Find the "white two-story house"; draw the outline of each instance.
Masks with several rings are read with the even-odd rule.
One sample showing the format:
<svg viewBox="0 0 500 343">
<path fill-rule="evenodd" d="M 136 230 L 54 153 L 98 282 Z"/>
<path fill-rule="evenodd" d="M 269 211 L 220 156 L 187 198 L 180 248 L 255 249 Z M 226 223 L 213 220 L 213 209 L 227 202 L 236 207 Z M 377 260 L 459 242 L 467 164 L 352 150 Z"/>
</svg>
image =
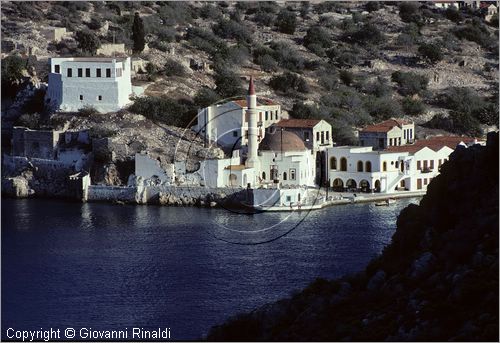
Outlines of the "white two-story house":
<svg viewBox="0 0 500 343">
<path fill-rule="evenodd" d="M 131 81 L 131 67 L 130 58 L 107 58 L 85 57 L 71 57 L 67 58 L 51 58 L 48 89 L 45 100 L 52 108 L 65 112 L 77 111 L 86 106 L 91 106 L 100 112 L 106 112 L 117 111 L 131 102 L 130 98 L 133 92 Z"/>
<path fill-rule="evenodd" d="M 415 130 L 414 123 L 395 119 L 390 119 L 383 122 L 368 126 L 359 132 L 359 140 L 361 146 L 370 146 L 377 150 L 383 150 L 390 146 L 397 146 L 414 143 L 415 135 Z"/>
<path fill-rule="evenodd" d="M 235 149 L 248 145 L 248 123 L 247 106 L 245 100 L 235 100 L 224 103 L 215 104 L 200 110 L 197 115 L 197 124 L 191 128 L 206 140 L 225 147 L 229 147 Z M 265 135 L 266 128 L 282 119 L 281 106 L 268 99 L 261 97 L 257 97 L 258 122 L 258 142 L 262 141 Z"/>
</svg>

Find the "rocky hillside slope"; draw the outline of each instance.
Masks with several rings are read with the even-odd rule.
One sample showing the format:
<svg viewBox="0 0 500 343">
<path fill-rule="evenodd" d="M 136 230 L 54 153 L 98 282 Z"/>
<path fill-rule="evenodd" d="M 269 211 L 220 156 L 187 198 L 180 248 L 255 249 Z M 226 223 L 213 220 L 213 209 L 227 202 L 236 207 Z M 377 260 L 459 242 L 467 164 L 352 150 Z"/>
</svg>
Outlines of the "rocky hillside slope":
<svg viewBox="0 0 500 343">
<path fill-rule="evenodd" d="M 285 299 L 231 319 L 226 324 L 212 328 L 207 340 L 228 340 L 232 341 L 259 340 L 285 341 L 289 340 L 316 341 L 386 341 L 498 341 L 498 279 L 498 231 L 499 163 L 498 133 L 489 133 L 487 147 L 458 148 L 450 157 L 450 161 L 443 165 L 441 174 L 432 181 L 420 205 L 410 205 L 402 211 L 397 221 L 397 229 L 389 246 L 362 273 L 333 281 L 318 279 L 291 299 Z"/>
</svg>

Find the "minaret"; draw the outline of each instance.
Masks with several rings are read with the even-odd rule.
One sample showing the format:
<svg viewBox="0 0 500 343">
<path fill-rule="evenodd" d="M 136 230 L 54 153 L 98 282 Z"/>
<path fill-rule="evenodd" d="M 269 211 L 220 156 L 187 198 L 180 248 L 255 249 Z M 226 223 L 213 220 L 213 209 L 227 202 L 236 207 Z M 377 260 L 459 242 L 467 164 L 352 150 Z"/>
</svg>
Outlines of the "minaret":
<svg viewBox="0 0 500 343">
<path fill-rule="evenodd" d="M 248 148 L 247 159 L 245 163 L 247 167 L 252 168 L 257 167 L 259 163 L 258 156 L 258 139 L 257 116 L 257 101 L 254 86 L 253 78 L 251 75 L 249 86 L 247 98 L 247 110 L 246 112 L 249 119 L 248 124 Z"/>
</svg>

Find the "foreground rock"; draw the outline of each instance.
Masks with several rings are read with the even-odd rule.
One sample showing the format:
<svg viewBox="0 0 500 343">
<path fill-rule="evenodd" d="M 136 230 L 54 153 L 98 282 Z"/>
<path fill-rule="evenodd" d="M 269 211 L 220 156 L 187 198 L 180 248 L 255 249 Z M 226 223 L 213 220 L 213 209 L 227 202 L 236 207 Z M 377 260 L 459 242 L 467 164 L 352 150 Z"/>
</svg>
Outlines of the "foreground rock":
<svg viewBox="0 0 500 343">
<path fill-rule="evenodd" d="M 372 261 L 363 273 L 335 281 L 318 279 L 293 298 L 265 306 L 250 313 L 230 319 L 227 323 L 213 328 L 208 336 L 208 340 L 224 340 L 239 341 L 252 340 L 383 341 L 498 341 L 499 330 L 498 319 L 498 195 L 498 133 L 488 134 L 488 143 L 486 147 L 475 146 L 468 149 L 457 149 L 442 168 L 442 173 L 432 181 L 420 205 L 410 205 L 402 211 L 397 221 L 397 229 L 390 244 L 379 257 Z"/>
</svg>

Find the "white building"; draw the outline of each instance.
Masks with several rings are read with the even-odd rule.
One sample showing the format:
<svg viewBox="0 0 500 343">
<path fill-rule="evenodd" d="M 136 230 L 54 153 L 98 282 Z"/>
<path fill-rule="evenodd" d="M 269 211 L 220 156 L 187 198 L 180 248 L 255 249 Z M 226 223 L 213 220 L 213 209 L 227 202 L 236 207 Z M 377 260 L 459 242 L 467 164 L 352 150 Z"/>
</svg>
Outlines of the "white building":
<svg viewBox="0 0 500 343">
<path fill-rule="evenodd" d="M 329 183 L 336 191 L 355 190 L 353 191 L 392 193 L 399 191 L 424 191 L 432 179 L 439 174 L 439 167 L 448 160 L 449 156 L 458 144 L 467 146 L 478 142 L 472 138 L 460 137 L 435 137 L 427 140 L 421 140 L 412 145 L 390 147 L 386 150 L 380 151 L 375 151 L 370 147 L 359 147 L 347 146 L 330 148 L 327 152 Z"/>
<path fill-rule="evenodd" d="M 192 130 L 198 133 L 208 141 L 213 142 L 226 147 L 232 147 L 237 149 L 248 144 L 248 127 L 249 118 L 247 114 L 248 107 L 245 100 L 234 100 L 225 103 L 212 105 L 199 111 L 197 115 L 197 125 L 193 126 Z M 264 138 L 266 128 L 282 119 L 281 106 L 262 96 L 257 99 L 257 115 L 258 143 Z"/>
<path fill-rule="evenodd" d="M 395 119 L 390 119 L 383 122 L 368 126 L 359 132 L 360 146 L 370 146 L 374 149 L 385 149 L 390 146 L 398 146 L 413 143 L 415 136 L 415 130 L 414 123 Z"/>
<path fill-rule="evenodd" d="M 130 97 L 133 93 L 133 88 L 131 82 L 131 67 L 130 58 L 103 58 L 81 57 L 71 57 L 67 58 L 51 58 L 48 90 L 46 96 L 46 102 L 52 104 L 53 108 L 65 112 L 77 111 L 85 106 L 91 106 L 101 112 L 117 111 L 130 103 Z M 136 88 L 136 93 L 141 94 L 140 90 Z"/>
<path fill-rule="evenodd" d="M 268 131 L 272 130 L 274 127 L 278 130 L 282 129 L 294 133 L 302 139 L 306 147 L 314 152 L 323 151 L 333 146 L 332 128 L 331 125 L 324 120 L 316 119 L 283 119 L 269 128 Z"/>
</svg>

